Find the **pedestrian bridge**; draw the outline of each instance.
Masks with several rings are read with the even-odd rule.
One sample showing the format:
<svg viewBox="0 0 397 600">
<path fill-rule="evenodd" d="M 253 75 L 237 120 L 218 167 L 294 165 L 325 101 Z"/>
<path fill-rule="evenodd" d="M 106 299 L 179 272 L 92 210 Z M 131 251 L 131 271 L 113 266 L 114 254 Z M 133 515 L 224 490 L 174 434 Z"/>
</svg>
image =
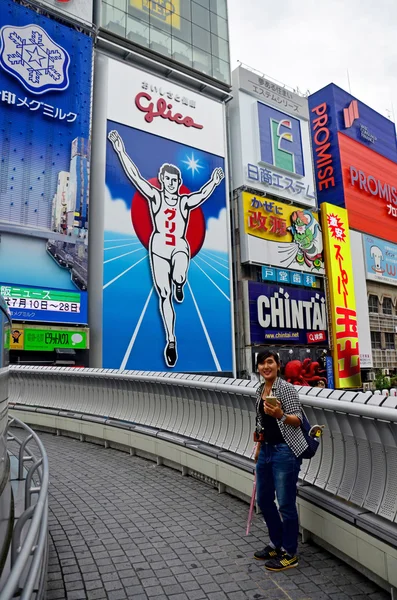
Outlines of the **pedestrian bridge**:
<svg viewBox="0 0 397 600">
<path fill-rule="evenodd" d="M 250 381 L 171 373 L 126 372 L 91 369 L 70 369 L 51 367 L 11 367 L 9 411 L 25 422 L 41 430 L 74 437 L 150 459 L 210 484 L 219 491 L 247 500 L 251 496 L 254 464 L 251 458 L 253 446 L 255 384 Z M 397 585 L 397 428 L 397 398 L 363 393 L 335 391 L 301 387 L 298 393 L 310 421 L 324 424 L 326 428 L 319 451 L 311 461 L 304 461 L 298 491 L 298 503 L 303 540 L 310 538 L 362 571 L 394 596 Z"/>
</svg>

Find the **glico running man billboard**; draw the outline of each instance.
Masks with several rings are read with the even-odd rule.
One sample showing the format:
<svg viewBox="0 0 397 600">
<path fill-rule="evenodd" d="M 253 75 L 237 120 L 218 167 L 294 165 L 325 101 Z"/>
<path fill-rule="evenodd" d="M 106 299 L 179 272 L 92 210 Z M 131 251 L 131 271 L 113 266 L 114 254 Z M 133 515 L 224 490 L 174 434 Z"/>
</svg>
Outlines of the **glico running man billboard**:
<svg viewBox="0 0 397 600">
<path fill-rule="evenodd" d="M 235 190 L 245 186 L 277 196 L 308 207 L 316 207 L 310 138 L 307 98 L 302 97 L 239 66 L 233 73 L 233 99 L 230 104 L 231 140 L 233 167 L 233 185 Z"/>
<path fill-rule="evenodd" d="M 92 39 L 86 35 L 50 19 L 9 0 L 2 2 L 0 17 L 0 99 L 3 132 L 0 138 L 0 150 L 2 159 L 0 197 L 0 274 L 1 290 L 15 320 L 87 324 L 87 265 L 88 203 L 92 51 Z"/>
<path fill-rule="evenodd" d="M 233 366 L 227 199 L 225 180 L 225 135 L 223 105 L 155 76 L 109 59 L 108 110 L 108 138 L 106 175 L 103 322 L 103 363 L 104 367 L 166 371 L 172 369 L 191 372 L 232 372 Z M 117 320 L 122 326 L 115 323 L 115 310 L 119 316 Z M 119 92 L 123 80 L 123 93 Z"/>
<path fill-rule="evenodd" d="M 385 239 L 397 242 L 397 147 L 395 127 L 393 123 L 336 86 L 332 84 L 309 97 L 312 141 L 318 200 L 320 204 L 326 202 L 348 209 L 350 228 L 372 235 L 377 235 L 381 232 Z"/>
</svg>

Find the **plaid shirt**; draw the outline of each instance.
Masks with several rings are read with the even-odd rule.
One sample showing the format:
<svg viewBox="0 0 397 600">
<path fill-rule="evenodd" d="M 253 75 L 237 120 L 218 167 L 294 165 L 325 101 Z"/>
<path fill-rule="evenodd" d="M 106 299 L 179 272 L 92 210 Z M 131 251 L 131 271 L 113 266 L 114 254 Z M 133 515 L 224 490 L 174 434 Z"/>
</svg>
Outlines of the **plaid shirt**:
<svg viewBox="0 0 397 600">
<path fill-rule="evenodd" d="M 302 410 L 298 393 L 295 387 L 291 384 L 278 377 L 275 381 L 272 387 L 271 394 L 280 400 L 282 408 L 286 415 L 295 415 L 302 421 Z M 308 446 L 300 427 L 297 428 L 277 420 L 280 431 L 284 440 L 298 458 L 305 450 Z M 264 387 L 264 383 L 258 386 L 256 394 L 256 428 L 259 434 L 263 429 L 262 418 L 259 409 L 261 399 Z"/>
</svg>

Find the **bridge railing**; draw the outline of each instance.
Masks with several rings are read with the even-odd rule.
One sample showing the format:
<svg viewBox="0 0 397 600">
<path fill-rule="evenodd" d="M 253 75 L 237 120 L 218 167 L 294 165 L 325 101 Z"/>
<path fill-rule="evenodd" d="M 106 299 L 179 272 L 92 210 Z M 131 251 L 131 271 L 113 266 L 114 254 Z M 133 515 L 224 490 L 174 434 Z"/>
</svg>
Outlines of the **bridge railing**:
<svg viewBox="0 0 397 600">
<path fill-rule="evenodd" d="M 118 422 L 138 431 L 160 430 L 176 437 L 191 439 L 246 459 L 251 458 L 253 447 L 252 435 L 255 421 L 255 383 L 247 380 L 225 379 L 207 376 L 91 369 L 81 369 L 50 367 L 15 367 L 11 367 L 10 405 L 84 419 L 92 419 L 107 423 Z M 311 461 L 304 461 L 301 473 L 302 480 L 368 512 L 383 518 L 391 524 L 397 520 L 397 397 L 387 397 L 370 393 L 345 392 L 302 387 L 297 389 L 310 422 L 326 425 L 325 431 L 319 451 Z"/>
</svg>

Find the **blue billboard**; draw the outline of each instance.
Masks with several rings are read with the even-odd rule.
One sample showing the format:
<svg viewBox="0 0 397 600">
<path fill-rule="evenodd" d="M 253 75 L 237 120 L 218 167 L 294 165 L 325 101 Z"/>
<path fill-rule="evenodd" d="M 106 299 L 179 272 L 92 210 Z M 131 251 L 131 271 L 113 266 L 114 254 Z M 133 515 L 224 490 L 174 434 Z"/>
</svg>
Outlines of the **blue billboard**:
<svg viewBox="0 0 397 600">
<path fill-rule="evenodd" d="M 311 291 L 283 285 L 272 285 L 264 283 L 250 282 L 248 284 L 249 311 L 251 344 L 286 345 L 296 344 L 303 345 L 312 344 L 326 346 L 328 341 L 326 304 L 324 292 L 316 290 Z"/>
<path fill-rule="evenodd" d="M 0 280 L 7 283 L 8 287 L 27 289 L 35 286 L 45 291 L 54 290 L 81 294 L 85 298 L 87 287 L 88 209 L 88 177 L 89 171 L 92 62 L 93 43 L 89 36 L 9 0 L 3 1 L 0 17 L 0 99 L 3 133 L 0 139 L 2 166 L 0 194 L 0 229 L 2 242 L 0 248 Z M 35 317 L 26 316 L 22 320 L 36 320 L 37 314 L 53 322 L 66 323 L 87 321 L 87 315 L 63 312 L 22 309 L 28 314 L 35 311 Z M 86 298 L 79 305 L 83 308 Z"/>
<path fill-rule="evenodd" d="M 328 202 L 341 207 L 345 207 L 345 201 L 340 150 L 339 148 L 338 135 L 342 134 L 355 141 L 365 148 L 371 150 L 397 164 L 397 146 L 395 126 L 391 121 L 355 98 L 350 94 L 334 84 L 330 84 L 309 97 L 309 109 L 315 176 L 319 203 Z"/>
<path fill-rule="evenodd" d="M 363 240 L 366 269 L 366 277 L 371 280 L 383 282 L 392 285 L 397 285 L 397 245 L 368 235 L 363 234 Z"/>
</svg>

